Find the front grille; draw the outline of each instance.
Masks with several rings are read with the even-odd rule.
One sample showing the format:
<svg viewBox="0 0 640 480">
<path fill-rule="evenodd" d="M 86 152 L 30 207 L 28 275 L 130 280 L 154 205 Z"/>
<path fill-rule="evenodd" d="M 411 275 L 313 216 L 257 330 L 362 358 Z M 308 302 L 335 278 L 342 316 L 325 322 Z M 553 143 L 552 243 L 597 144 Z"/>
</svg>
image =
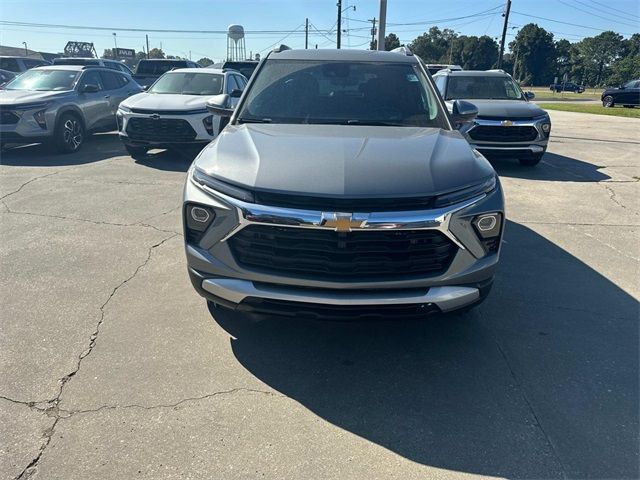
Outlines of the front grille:
<svg viewBox="0 0 640 480">
<path fill-rule="evenodd" d="M 158 119 L 135 117 L 128 119 L 126 130 L 128 136 L 133 140 L 164 142 L 186 142 L 193 141 L 197 134 L 187 121 L 182 119 L 170 119 L 162 118 Z"/>
<path fill-rule="evenodd" d="M 473 128 L 469 131 L 469 135 L 472 139 L 480 141 L 497 142 L 523 142 L 532 141 L 536 139 L 538 135 L 538 131 L 532 126 L 501 126 L 479 125 Z"/>
<path fill-rule="evenodd" d="M 449 266 L 458 248 L 441 232 L 433 230 L 418 230 L 360 231 L 344 233 L 330 230 L 292 228 L 258 225 L 250 225 L 232 236 L 228 242 L 235 259 L 243 267 L 257 271 L 278 275 L 290 275 L 313 279 L 337 281 L 374 281 L 433 276 L 443 273 Z"/>
<path fill-rule="evenodd" d="M 15 112 L 2 108 L 0 108 L 0 124 L 15 124 L 19 122 L 19 118 L 15 113 Z"/>
<path fill-rule="evenodd" d="M 432 208 L 434 197 L 428 196 L 397 198 L 340 198 L 285 194 L 265 192 L 255 192 L 256 203 L 266 205 L 307 210 L 324 211 L 365 212 L 388 211 L 398 211 L 421 210 Z"/>
<path fill-rule="evenodd" d="M 151 109 L 135 108 L 131 108 L 131 113 L 147 114 L 170 115 L 189 115 L 199 113 L 206 113 L 206 109 L 202 108 L 203 109 L 179 110 L 165 110 Z"/>
</svg>

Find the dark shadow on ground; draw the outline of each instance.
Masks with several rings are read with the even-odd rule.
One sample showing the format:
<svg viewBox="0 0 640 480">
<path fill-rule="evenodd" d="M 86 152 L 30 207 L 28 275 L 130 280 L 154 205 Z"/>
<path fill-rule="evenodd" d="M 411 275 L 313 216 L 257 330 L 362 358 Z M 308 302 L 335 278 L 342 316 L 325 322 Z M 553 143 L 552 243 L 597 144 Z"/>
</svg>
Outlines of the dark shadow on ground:
<svg viewBox="0 0 640 480">
<path fill-rule="evenodd" d="M 543 157 L 542 161 L 536 167 L 527 167 L 520 165 L 517 159 L 505 158 L 501 158 L 489 159 L 492 164 L 500 176 L 535 180 L 573 182 L 597 182 L 606 180 L 612 178 L 598 170 L 606 167 L 596 165 L 573 158 L 553 153 L 547 152 Z"/>
<path fill-rule="evenodd" d="M 147 167 L 165 171 L 186 172 L 189 168 L 194 159 L 197 154 L 192 151 L 164 150 L 154 150 L 142 157 L 135 160 L 137 164 Z"/>
<path fill-rule="evenodd" d="M 272 318 L 255 323 L 242 314 L 211 308 L 215 320 L 230 333 L 233 353 L 243 366 L 266 384 L 296 401 L 330 423 L 418 463 L 454 471 L 513 478 L 638 478 L 638 302 L 602 275 L 540 235 L 519 224 L 508 223 L 499 275 L 488 301 L 465 317 L 440 316 L 424 322 L 387 321 L 370 323 L 338 323 Z"/>
<path fill-rule="evenodd" d="M 14 166 L 37 167 L 52 167 L 82 165 L 96 162 L 127 154 L 116 132 L 90 135 L 77 153 L 65 154 L 58 153 L 51 144 L 11 145 L 0 153 L 0 164 Z"/>
</svg>

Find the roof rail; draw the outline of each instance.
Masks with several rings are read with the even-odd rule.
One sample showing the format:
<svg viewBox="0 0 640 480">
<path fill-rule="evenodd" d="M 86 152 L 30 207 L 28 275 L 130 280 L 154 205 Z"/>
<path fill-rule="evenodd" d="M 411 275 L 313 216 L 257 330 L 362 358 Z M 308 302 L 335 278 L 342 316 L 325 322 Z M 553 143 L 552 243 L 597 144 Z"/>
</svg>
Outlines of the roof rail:
<svg viewBox="0 0 640 480">
<path fill-rule="evenodd" d="M 95 68 L 105 68 L 102 65 L 92 64 L 88 65 L 82 65 L 82 69 Z M 69 66 L 71 66 L 70 64 Z"/>
<path fill-rule="evenodd" d="M 408 46 L 401 46 L 391 50 L 391 52 L 396 53 L 402 54 L 406 56 L 413 56 L 413 52 L 410 50 Z"/>
<path fill-rule="evenodd" d="M 223 68 L 222 71 L 224 73 L 228 72 L 232 72 L 241 73 L 240 71 L 234 68 L 232 68 L 226 67 L 228 68 Z"/>
<path fill-rule="evenodd" d="M 275 47 L 272 51 L 275 53 L 280 53 L 287 50 L 291 50 L 292 49 L 288 46 L 284 44 L 280 44 L 279 46 Z"/>
<path fill-rule="evenodd" d="M 506 73 L 503 69 L 490 69 L 486 71 L 490 72 L 493 72 Z"/>
</svg>

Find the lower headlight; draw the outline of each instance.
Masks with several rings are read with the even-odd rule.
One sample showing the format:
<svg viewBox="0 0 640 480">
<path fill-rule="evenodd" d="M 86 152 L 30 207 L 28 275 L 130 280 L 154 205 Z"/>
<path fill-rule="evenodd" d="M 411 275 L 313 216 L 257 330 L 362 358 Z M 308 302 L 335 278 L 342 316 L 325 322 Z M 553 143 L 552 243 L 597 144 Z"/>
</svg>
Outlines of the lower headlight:
<svg viewBox="0 0 640 480">
<path fill-rule="evenodd" d="M 184 210 L 184 215 L 187 239 L 193 242 L 197 242 L 212 223 L 216 216 L 214 211 L 210 207 L 192 203 L 187 203 Z"/>
<path fill-rule="evenodd" d="M 46 109 L 45 109 L 37 111 L 33 115 L 35 120 L 42 129 L 46 129 L 46 122 L 45 117 Z"/>
<path fill-rule="evenodd" d="M 551 124 L 549 123 L 543 123 L 541 126 L 542 129 L 544 133 L 549 133 L 551 128 Z"/>
<path fill-rule="evenodd" d="M 213 135 L 213 115 L 212 115 L 205 117 L 202 121 L 204 126 L 206 130 L 209 135 Z"/>
<path fill-rule="evenodd" d="M 495 212 L 497 213 L 491 213 L 479 215 L 473 220 L 473 224 L 481 238 L 485 239 L 499 236 L 501 231 L 502 217 L 501 213 Z"/>
</svg>

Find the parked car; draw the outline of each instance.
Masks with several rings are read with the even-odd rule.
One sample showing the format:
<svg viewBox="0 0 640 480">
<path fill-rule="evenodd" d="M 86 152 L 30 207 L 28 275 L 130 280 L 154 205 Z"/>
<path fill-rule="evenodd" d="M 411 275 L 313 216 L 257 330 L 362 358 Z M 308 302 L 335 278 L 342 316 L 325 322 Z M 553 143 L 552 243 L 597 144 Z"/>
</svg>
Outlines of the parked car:
<svg viewBox="0 0 640 480">
<path fill-rule="evenodd" d="M 426 70 L 412 53 L 360 50 L 291 50 L 280 48 L 266 56 L 235 109 L 227 93 L 210 98 L 209 108 L 218 115 L 232 115 L 228 127 L 200 153 L 189 170 L 184 191 L 183 215 L 188 269 L 194 288 L 211 303 L 250 312 L 294 316 L 319 315 L 326 317 L 375 317 L 385 313 L 420 316 L 470 307 L 486 298 L 498 261 L 504 218 L 503 194 L 495 171 L 483 156 L 473 149 L 453 125 L 471 121 L 478 111 L 466 101 L 455 101 L 453 115 L 449 115 Z"/>
<path fill-rule="evenodd" d="M 550 90 L 558 93 L 563 92 L 584 93 L 585 89 L 584 85 L 579 85 L 575 83 L 571 82 L 564 82 L 560 83 L 555 83 L 550 85 Z"/>
<path fill-rule="evenodd" d="M 120 137 L 132 158 L 139 158 L 153 148 L 173 148 L 199 150 L 212 140 L 225 125 L 220 116 L 211 114 L 206 107 L 207 100 L 212 96 L 220 94 L 228 94 L 232 104 L 236 104 L 247 83 L 246 78 L 235 71 L 206 68 L 173 70 L 166 73 L 146 91 L 130 98 L 121 103 L 117 115 Z"/>
<path fill-rule="evenodd" d="M 601 99 L 603 107 L 613 107 L 616 105 L 623 105 L 624 107 L 631 108 L 640 105 L 640 80 L 636 79 L 637 80 L 632 80 L 621 86 L 616 88 L 607 88 L 601 95 Z"/>
<path fill-rule="evenodd" d="M 448 69 L 454 71 L 461 71 L 463 70 L 461 66 L 460 65 L 438 64 L 426 64 L 426 67 L 428 71 L 431 75 L 433 75 L 442 70 L 444 70 Z"/>
<path fill-rule="evenodd" d="M 49 65 L 49 62 L 41 59 L 29 57 L 9 56 L 0 56 L 0 69 L 13 72 L 17 74 L 39 66 Z"/>
<path fill-rule="evenodd" d="M 235 70 L 239 72 L 248 79 L 250 79 L 258 65 L 259 61 L 250 60 L 242 61 L 232 61 L 229 60 L 221 62 L 212 65 L 213 68 L 226 69 L 231 69 Z"/>
<path fill-rule="evenodd" d="M 15 78 L 16 74 L 13 72 L 6 70 L 4 70 L 0 69 L 0 87 L 4 86 L 4 84 L 5 84 L 14 78 Z"/>
<path fill-rule="evenodd" d="M 201 68 L 197 63 L 188 60 L 166 59 L 142 59 L 138 64 L 133 79 L 145 89 L 149 88 L 153 83 L 165 73 L 174 69 L 183 68 Z"/>
<path fill-rule="evenodd" d="M 462 131 L 472 146 L 488 157 L 510 157 L 519 159 L 522 165 L 533 166 L 539 163 L 546 151 L 551 130 L 551 122 L 548 113 L 529 101 L 535 95 L 531 92 L 524 93 L 510 75 L 501 70 L 488 71 L 442 71 L 432 77 L 451 111 L 454 101 L 462 99 L 472 102 L 478 109 L 478 115 L 474 122 L 464 127 Z"/>
<path fill-rule="evenodd" d="M 8 83 L 0 92 L 0 137 L 2 145 L 13 143 L 51 142 L 56 149 L 64 153 L 75 152 L 80 148 L 89 133 L 100 131 L 110 131 L 116 129 L 116 111 L 119 103 L 127 97 L 141 91 L 140 86 L 132 80 L 129 75 L 103 67 L 63 65 L 57 66 L 36 67 L 18 76 Z"/>
<path fill-rule="evenodd" d="M 132 70 L 124 63 L 116 60 L 110 59 L 84 58 L 76 57 L 62 57 L 58 58 L 54 58 L 52 64 L 55 65 L 89 65 L 102 66 L 128 74 L 133 75 Z"/>
</svg>

